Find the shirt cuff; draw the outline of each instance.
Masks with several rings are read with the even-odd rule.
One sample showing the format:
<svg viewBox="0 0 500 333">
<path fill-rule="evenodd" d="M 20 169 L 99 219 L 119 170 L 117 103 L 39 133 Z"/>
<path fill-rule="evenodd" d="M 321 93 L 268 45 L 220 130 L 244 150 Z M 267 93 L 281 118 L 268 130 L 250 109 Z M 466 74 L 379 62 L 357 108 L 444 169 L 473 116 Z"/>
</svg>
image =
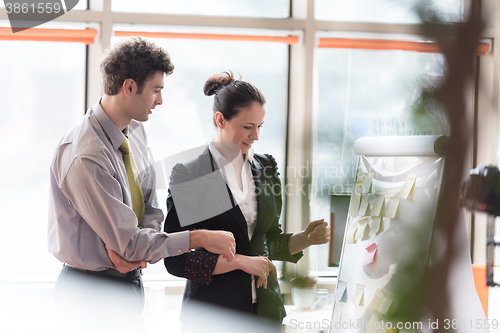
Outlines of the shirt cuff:
<svg viewBox="0 0 500 333">
<path fill-rule="evenodd" d="M 303 256 L 303 250 L 297 253 L 292 255 L 289 250 L 288 246 L 290 238 L 294 234 L 290 233 L 282 233 L 273 241 L 269 245 L 269 259 L 274 260 L 286 261 L 290 262 L 295 263 Z"/>
<path fill-rule="evenodd" d="M 169 240 L 170 238 L 169 250 L 170 256 L 174 256 L 182 254 L 190 251 L 189 247 L 190 241 L 189 235 L 189 231 L 180 231 L 182 232 L 168 233 Z"/>
<path fill-rule="evenodd" d="M 184 274 L 185 278 L 205 285 L 209 285 L 213 278 L 213 272 L 218 261 L 219 255 L 217 254 L 205 251 L 192 251 L 188 256 L 185 267 Z"/>
</svg>

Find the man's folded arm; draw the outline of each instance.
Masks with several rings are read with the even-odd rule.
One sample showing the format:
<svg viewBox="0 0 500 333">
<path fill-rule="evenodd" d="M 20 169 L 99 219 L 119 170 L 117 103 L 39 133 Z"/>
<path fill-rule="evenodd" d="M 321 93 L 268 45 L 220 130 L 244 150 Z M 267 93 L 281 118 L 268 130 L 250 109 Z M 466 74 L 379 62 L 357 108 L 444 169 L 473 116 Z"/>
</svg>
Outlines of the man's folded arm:
<svg viewBox="0 0 500 333">
<path fill-rule="evenodd" d="M 60 185 L 61 189 L 71 203 L 86 222 L 107 246 L 128 261 L 136 261 L 143 260 L 153 263 L 165 257 L 176 255 L 189 251 L 189 233 L 185 232 L 167 235 L 163 232 L 148 228 L 141 229 L 137 227 L 137 218 L 131 207 L 123 203 L 124 192 L 120 184 L 100 162 L 96 157 L 80 157 L 74 160 L 68 172 Z"/>
</svg>

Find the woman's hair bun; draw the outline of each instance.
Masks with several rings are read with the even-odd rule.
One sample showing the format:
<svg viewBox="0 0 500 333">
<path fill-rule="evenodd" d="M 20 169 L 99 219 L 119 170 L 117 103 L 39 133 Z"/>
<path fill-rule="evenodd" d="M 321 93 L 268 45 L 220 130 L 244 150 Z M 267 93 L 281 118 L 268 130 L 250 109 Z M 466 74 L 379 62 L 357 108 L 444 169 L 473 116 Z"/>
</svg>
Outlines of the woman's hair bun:
<svg viewBox="0 0 500 333">
<path fill-rule="evenodd" d="M 234 82 L 235 82 L 235 80 L 232 71 L 226 71 L 221 74 L 215 74 L 210 77 L 205 83 L 203 89 L 203 91 L 206 96 L 210 96 L 216 94 L 217 91 L 221 88 L 225 86 Z"/>
</svg>

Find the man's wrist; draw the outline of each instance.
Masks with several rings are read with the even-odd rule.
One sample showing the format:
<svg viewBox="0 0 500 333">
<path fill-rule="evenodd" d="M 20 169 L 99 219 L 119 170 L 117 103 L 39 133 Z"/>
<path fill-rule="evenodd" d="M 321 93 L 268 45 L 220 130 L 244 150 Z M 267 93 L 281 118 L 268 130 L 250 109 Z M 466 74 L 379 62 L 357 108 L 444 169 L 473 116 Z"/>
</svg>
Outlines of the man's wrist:
<svg viewBox="0 0 500 333">
<path fill-rule="evenodd" d="M 191 230 L 193 231 L 189 231 L 189 249 L 195 249 L 203 246 L 205 235 L 205 230 Z"/>
<path fill-rule="evenodd" d="M 240 269 L 243 270 L 244 259 L 242 255 L 236 254 L 235 255 L 231 263 L 233 264 L 236 269 Z"/>
</svg>

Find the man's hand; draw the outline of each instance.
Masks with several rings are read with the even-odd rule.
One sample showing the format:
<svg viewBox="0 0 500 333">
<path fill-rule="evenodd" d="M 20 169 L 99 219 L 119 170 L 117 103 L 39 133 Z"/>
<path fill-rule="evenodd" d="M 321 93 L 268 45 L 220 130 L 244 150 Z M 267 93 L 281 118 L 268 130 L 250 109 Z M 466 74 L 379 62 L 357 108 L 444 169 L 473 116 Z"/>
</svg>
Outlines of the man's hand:
<svg viewBox="0 0 500 333">
<path fill-rule="evenodd" d="M 106 249 L 108 253 L 108 255 L 116 270 L 120 272 L 121 273 L 127 273 L 136 269 L 141 268 L 146 268 L 147 266 L 147 262 L 145 261 L 138 261 L 130 262 L 125 260 L 115 252 L 111 250 L 106 246 Z"/>
<path fill-rule="evenodd" d="M 206 249 L 207 251 L 222 255 L 223 258 L 227 260 L 227 262 L 231 262 L 235 255 L 235 248 L 236 244 L 232 233 L 225 231 L 201 230 L 195 230 L 189 232 L 190 240 L 190 248 L 192 249 L 201 247 Z"/>
</svg>

